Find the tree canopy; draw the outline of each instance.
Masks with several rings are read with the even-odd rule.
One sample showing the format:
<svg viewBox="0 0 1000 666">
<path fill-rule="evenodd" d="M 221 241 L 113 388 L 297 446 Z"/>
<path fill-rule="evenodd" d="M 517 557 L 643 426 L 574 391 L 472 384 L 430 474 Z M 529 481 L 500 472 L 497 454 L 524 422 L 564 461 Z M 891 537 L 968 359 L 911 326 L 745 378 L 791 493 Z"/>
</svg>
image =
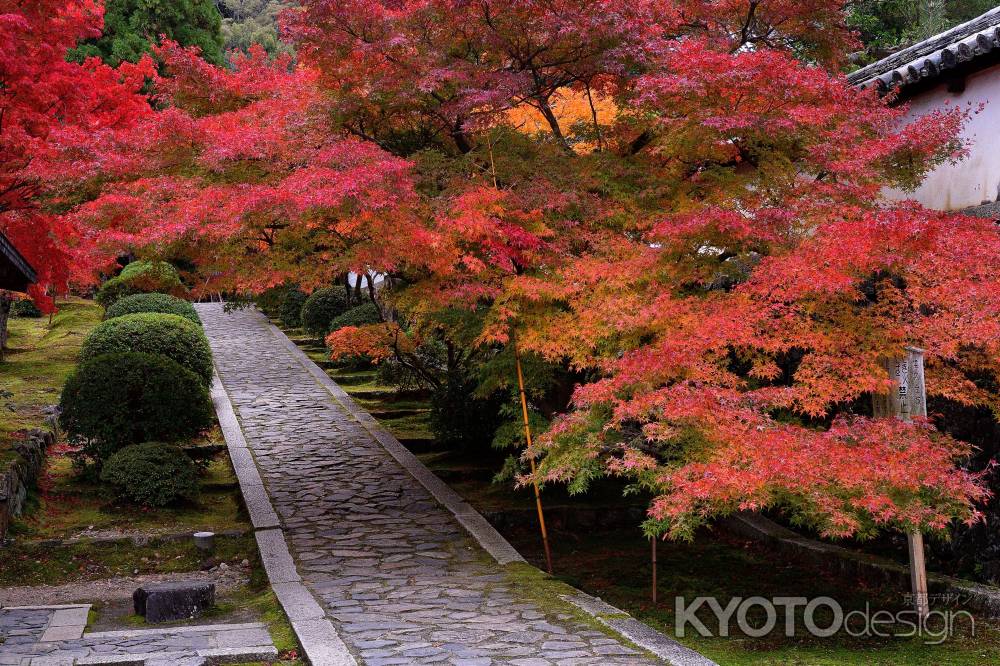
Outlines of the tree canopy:
<svg viewBox="0 0 1000 666">
<path fill-rule="evenodd" d="M 857 44 L 837 1 L 503 0 L 307 0 L 283 17 L 297 48 L 298 63 L 255 46 L 223 69 L 169 39 L 154 50 L 164 66 L 152 76 L 158 111 L 61 155 L 96 165 L 78 176 L 88 196 L 65 208 L 65 222 L 86 231 L 107 258 L 125 250 L 182 254 L 197 267 L 200 290 L 255 293 L 288 282 L 309 290 L 339 282 L 347 272 L 387 274 L 387 321 L 340 328 L 327 339 L 335 353 L 414 359 L 431 343 L 445 347 L 448 365 L 484 360 L 502 370 L 513 345 L 576 386 L 560 402 L 533 391 L 533 406 L 553 423 L 537 448 L 540 478 L 581 490 L 601 475 L 620 475 L 653 494 L 648 531 L 682 538 L 716 517 L 741 509 L 777 508 L 829 535 L 868 535 L 883 528 L 941 530 L 954 519 L 975 522 L 988 491 L 980 476 L 959 466 L 971 448 L 925 420 L 910 424 L 871 418 L 870 395 L 891 390 L 882 362 L 910 344 L 927 348 L 927 390 L 961 404 L 1000 409 L 995 379 L 1000 368 L 1000 233 L 992 223 L 881 200 L 883 186 L 914 187 L 931 167 L 964 154 L 958 135 L 967 111 L 952 107 L 903 125 L 906 110 L 874 92 L 852 89 L 840 73 Z"/>
<path fill-rule="evenodd" d="M 861 0 L 851 4 L 847 23 L 859 32 L 860 38 L 865 47 L 865 61 L 874 61 L 887 55 L 892 51 L 925 39 L 978 16 L 996 6 L 996 2 L 992 0 Z"/>
<path fill-rule="evenodd" d="M 207 61 L 221 65 L 223 61 L 222 19 L 214 0 L 172 0 L 165 2 L 158 0 L 105 0 L 104 29 L 99 36 L 86 39 L 72 51 L 71 58 L 79 60 L 94 56 L 99 57 L 111 66 L 116 66 L 123 62 L 138 62 L 163 36 L 185 46 L 197 47 Z"/>
<path fill-rule="evenodd" d="M 227 52 L 235 49 L 246 52 L 253 45 L 261 45 L 269 54 L 290 53 L 292 49 L 291 45 L 280 40 L 279 33 L 279 17 L 281 13 L 293 6 L 293 2 L 278 0 L 215 0 L 223 17 L 222 28 L 224 47 Z"/>
<path fill-rule="evenodd" d="M 64 54 L 81 39 L 99 36 L 102 27 L 100 9 L 95 3 L 46 0 L 28 3 L 0 0 L 0 79 L 4 95 L 0 96 L 0 231 L 7 235 L 37 271 L 39 279 L 33 294 L 45 311 L 53 307 L 52 293 L 64 293 L 71 278 L 88 279 L 96 265 L 87 259 L 85 233 L 59 212 L 72 205 L 72 192 L 65 188 L 94 173 L 93 151 L 88 147 L 93 139 L 126 128 L 153 113 L 145 96 L 137 94 L 146 76 L 152 75 L 152 64 L 148 59 L 115 70 L 93 59 L 82 64 L 67 62 Z M 67 163 L 66 156 L 76 155 Z"/>
</svg>

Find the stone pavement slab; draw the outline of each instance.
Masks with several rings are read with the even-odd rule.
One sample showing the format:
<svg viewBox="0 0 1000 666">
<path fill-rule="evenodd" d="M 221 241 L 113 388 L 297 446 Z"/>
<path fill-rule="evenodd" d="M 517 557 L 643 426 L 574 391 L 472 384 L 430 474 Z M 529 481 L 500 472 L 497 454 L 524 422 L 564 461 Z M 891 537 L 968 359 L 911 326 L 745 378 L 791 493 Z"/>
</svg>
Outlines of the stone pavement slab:
<svg viewBox="0 0 1000 666">
<path fill-rule="evenodd" d="M 656 656 L 619 636 L 635 629 L 632 625 L 602 630 L 599 622 L 585 622 L 575 606 L 555 598 L 542 604 L 521 592 L 499 559 L 517 563 L 522 558 L 472 508 L 428 471 L 283 335 L 253 309 L 225 313 L 221 304 L 198 304 L 198 311 L 213 349 L 218 376 L 213 396 L 231 450 L 248 447 L 280 526 L 258 525 L 258 539 L 268 571 L 312 664 L 538 664 L 600 664 L 609 666 L 672 663 L 670 656 Z M 677 647 L 677 643 L 632 620 L 637 625 Z M 260 500 L 258 490 L 243 492 Z"/>
<path fill-rule="evenodd" d="M 82 666 L 88 664 L 175 664 L 179 666 L 273 660 L 278 656 L 266 626 L 260 623 L 183 626 L 84 633 L 89 605 L 74 606 L 32 607 L 0 607 L 0 666 Z"/>
</svg>

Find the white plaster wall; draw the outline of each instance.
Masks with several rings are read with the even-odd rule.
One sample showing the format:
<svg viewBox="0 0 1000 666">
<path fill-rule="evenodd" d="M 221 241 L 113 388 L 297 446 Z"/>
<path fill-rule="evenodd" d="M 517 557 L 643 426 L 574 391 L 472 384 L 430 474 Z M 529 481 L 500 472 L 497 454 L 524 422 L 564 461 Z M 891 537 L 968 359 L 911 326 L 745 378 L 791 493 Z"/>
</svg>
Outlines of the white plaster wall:
<svg viewBox="0 0 1000 666">
<path fill-rule="evenodd" d="M 950 93 L 943 84 L 910 100 L 909 118 L 919 117 L 935 109 L 944 108 L 946 103 L 952 106 L 958 105 L 975 111 L 982 102 L 987 106 L 968 120 L 962 135 L 971 141 L 968 157 L 956 164 L 944 163 L 930 173 L 920 187 L 911 192 L 888 189 L 885 193 L 889 199 L 915 199 L 927 207 L 940 210 L 956 210 L 1000 200 L 1000 64 L 969 76 L 966 81 L 966 87 L 963 93 Z"/>
</svg>

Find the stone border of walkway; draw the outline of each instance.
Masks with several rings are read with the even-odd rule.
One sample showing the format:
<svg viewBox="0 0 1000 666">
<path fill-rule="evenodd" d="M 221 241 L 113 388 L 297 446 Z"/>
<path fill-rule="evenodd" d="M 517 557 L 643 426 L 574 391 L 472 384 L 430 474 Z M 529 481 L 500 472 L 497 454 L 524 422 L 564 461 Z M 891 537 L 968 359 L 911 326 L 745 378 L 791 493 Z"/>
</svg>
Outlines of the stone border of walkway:
<svg viewBox="0 0 1000 666">
<path fill-rule="evenodd" d="M 172 626 L 144 629 L 132 629 L 84 633 L 91 608 L 91 604 L 64 604 L 57 605 L 0 606 L 0 610 L 11 611 L 31 611 L 36 610 L 53 611 L 46 626 L 36 643 L 56 643 L 81 639 L 94 640 L 119 640 L 140 639 L 148 637 L 192 633 L 216 633 L 233 632 L 239 636 L 235 642 L 240 642 L 249 630 L 267 630 L 265 623 L 250 623 Z M 62 665 L 70 663 L 80 666 L 114 665 L 119 666 L 141 666 L 154 662 L 162 664 L 180 661 L 193 655 L 187 652 L 169 652 L 93 654 L 81 657 L 67 657 L 59 655 L 38 655 L 9 653 L 5 656 L 15 656 L 21 663 Z M 245 645 L 196 649 L 194 656 L 201 657 L 206 665 L 241 663 L 259 661 L 272 662 L 280 655 L 272 644 L 264 645 Z"/>
<path fill-rule="evenodd" d="M 69 640 L 75 640 L 81 638 L 88 622 L 89 612 L 91 608 L 91 604 L 63 604 L 61 605 L 22 606 L 0 606 L 1 610 L 49 610 L 53 612 L 38 642 L 55 642 Z"/>
<path fill-rule="evenodd" d="M 211 396 L 248 512 L 253 526 L 260 556 L 272 587 L 295 633 L 307 659 L 312 666 L 358 666 L 356 661 L 312 594 L 302 583 L 289 550 L 282 525 L 271 503 L 228 394 L 217 372 L 214 372 Z"/>
<path fill-rule="evenodd" d="M 145 666 L 153 664 L 183 663 L 183 659 L 190 656 L 187 652 L 155 652 L 124 655 L 95 655 L 77 658 L 74 662 L 75 666 Z M 279 655 L 277 649 L 272 646 L 255 648 L 212 648 L 196 650 L 194 655 L 203 659 L 206 666 L 211 666 L 225 664 L 259 662 L 273 662 Z"/>
<path fill-rule="evenodd" d="M 444 506 L 449 510 L 469 533 L 499 564 L 523 563 L 529 566 L 517 550 L 481 515 L 456 492 L 443 482 L 389 432 L 369 413 L 361 407 L 280 329 L 269 321 L 258 310 L 257 314 L 306 370 L 353 416 L 358 420 L 392 457 Z M 715 662 L 637 620 L 624 611 L 578 590 L 576 595 L 562 595 L 563 599 L 632 643 L 675 666 L 718 666 Z"/>
</svg>

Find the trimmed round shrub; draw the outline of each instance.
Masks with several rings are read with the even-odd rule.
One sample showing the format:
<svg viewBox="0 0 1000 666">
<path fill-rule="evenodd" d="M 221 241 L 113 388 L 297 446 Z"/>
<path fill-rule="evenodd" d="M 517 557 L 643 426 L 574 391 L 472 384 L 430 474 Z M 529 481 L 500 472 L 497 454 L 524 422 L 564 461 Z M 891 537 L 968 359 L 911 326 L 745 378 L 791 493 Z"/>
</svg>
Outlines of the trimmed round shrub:
<svg viewBox="0 0 1000 666">
<path fill-rule="evenodd" d="M 13 317 L 26 318 L 39 318 L 44 315 L 32 299 L 17 300 L 12 304 L 10 313 Z"/>
<path fill-rule="evenodd" d="M 126 446 L 113 454 L 105 461 L 99 479 L 112 486 L 118 498 L 143 506 L 163 507 L 181 500 L 194 500 L 198 493 L 198 470 L 192 460 L 178 447 L 162 443 L 153 442 Z"/>
<path fill-rule="evenodd" d="M 348 326 L 362 326 L 376 324 L 382 321 L 381 312 L 376 304 L 371 302 L 366 303 L 352 308 L 340 315 L 335 317 L 330 323 L 329 328 L 329 332 L 333 332 Z"/>
<path fill-rule="evenodd" d="M 198 375 L 206 386 L 210 384 L 213 372 L 212 355 L 208 340 L 200 326 L 178 315 L 157 313 L 137 313 L 106 320 L 93 329 L 84 341 L 79 358 L 84 361 L 105 354 L 136 352 L 161 355 L 174 361 Z"/>
<path fill-rule="evenodd" d="M 180 295 L 186 292 L 175 267 L 164 261 L 136 261 L 127 265 L 120 274 L 104 283 L 97 292 L 96 299 L 97 303 L 107 309 L 118 300 L 126 296 L 139 293 L 164 293 L 174 295 Z"/>
<path fill-rule="evenodd" d="M 307 299 L 307 295 L 296 289 L 291 289 L 286 292 L 282 298 L 278 314 L 283 324 L 289 327 L 297 327 L 301 326 L 301 312 L 304 304 Z"/>
<path fill-rule="evenodd" d="M 258 294 L 253 297 L 254 304 L 266 315 L 270 318 L 280 318 L 281 306 L 288 292 L 294 288 L 284 285 L 278 285 L 267 289 Z"/>
<path fill-rule="evenodd" d="M 105 319 L 111 319 L 125 315 L 141 313 L 153 313 L 172 314 L 183 317 L 201 326 L 201 321 L 192 304 L 185 300 L 168 294 L 158 293 L 143 293 L 123 297 L 108 308 L 105 314 Z"/>
<path fill-rule="evenodd" d="M 213 424 L 213 413 L 207 387 L 199 376 L 172 360 L 163 356 L 141 353 L 105 354 L 85 361 L 65 383 L 60 402 L 60 424 L 71 440 L 80 444 L 82 457 L 99 466 L 112 454 L 125 446 L 150 441 L 175 442 L 192 438 Z"/>
<path fill-rule="evenodd" d="M 302 307 L 301 316 L 302 327 L 309 333 L 318 337 L 325 335 L 328 331 L 333 319 L 346 312 L 350 307 L 344 287 L 329 287 L 316 290 L 308 297 Z"/>
</svg>

